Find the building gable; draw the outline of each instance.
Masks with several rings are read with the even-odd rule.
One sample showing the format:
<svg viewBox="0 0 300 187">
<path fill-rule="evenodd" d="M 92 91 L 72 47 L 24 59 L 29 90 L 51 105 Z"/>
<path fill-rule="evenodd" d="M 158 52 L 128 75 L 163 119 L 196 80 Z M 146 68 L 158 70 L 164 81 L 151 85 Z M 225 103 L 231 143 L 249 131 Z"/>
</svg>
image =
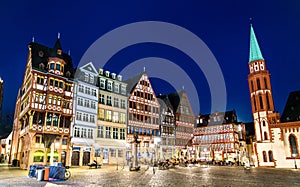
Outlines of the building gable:
<svg viewBox="0 0 300 187">
<path fill-rule="evenodd" d="M 81 67 L 80 66 L 80 70 L 82 70 L 82 71 L 96 75 L 98 74 L 98 73 L 92 62 L 90 62 L 86 64 Z"/>
</svg>

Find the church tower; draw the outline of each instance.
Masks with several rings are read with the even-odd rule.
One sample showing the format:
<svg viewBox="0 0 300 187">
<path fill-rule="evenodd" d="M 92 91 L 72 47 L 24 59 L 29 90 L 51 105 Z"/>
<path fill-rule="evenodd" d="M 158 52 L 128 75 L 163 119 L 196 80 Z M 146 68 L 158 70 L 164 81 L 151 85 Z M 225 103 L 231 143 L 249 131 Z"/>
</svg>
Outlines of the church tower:
<svg viewBox="0 0 300 187">
<path fill-rule="evenodd" d="M 254 122 L 256 141 L 259 142 L 268 142 L 272 141 L 272 135 L 270 130 L 269 125 L 273 123 L 279 123 L 279 113 L 275 112 L 270 79 L 270 74 L 266 67 L 266 63 L 262 55 L 252 24 L 250 24 L 250 49 L 249 60 L 248 64 L 250 72 L 248 76 L 248 80 L 251 100 L 252 111 Z"/>
</svg>

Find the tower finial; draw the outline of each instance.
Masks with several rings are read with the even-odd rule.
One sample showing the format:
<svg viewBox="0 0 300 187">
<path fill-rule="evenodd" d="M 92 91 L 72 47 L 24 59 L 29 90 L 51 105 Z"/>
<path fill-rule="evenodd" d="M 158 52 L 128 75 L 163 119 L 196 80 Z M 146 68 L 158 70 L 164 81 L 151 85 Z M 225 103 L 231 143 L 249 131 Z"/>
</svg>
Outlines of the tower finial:
<svg viewBox="0 0 300 187">
<path fill-rule="evenodd" d="M 32 42 L 34 42 L 34 35 L 32 38 Z"/>
<path fill-rule="evenodd" d="M 58 32 L 58 36 L 57 36 L 59 40 L 60 38 L 60 32 Z"/>
<path fill-rule="evenodd" d="M 68 51 L 68 55 L 70 56 L 70 48 Z"/>
<path fill-rule="evenodd" d="M 250 17 L 249 20 L 250 24 L 252 24 L 252 17 Z"/>
<path fill-rule="evenodd" d="M 143 69 L 144 73 L 146 71 L 146 67 L 144 65 Z"/>
<path fill-rule="evenodd" d="M 182 87 L 183 91 L 184 89 L 184 84 Z"/>
</svg>

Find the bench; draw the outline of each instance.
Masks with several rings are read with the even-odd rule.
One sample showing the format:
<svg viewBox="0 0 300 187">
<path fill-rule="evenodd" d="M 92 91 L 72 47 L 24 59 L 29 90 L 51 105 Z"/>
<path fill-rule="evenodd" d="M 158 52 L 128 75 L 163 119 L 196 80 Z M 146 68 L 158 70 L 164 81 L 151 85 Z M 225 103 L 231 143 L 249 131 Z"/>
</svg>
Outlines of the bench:
<svg viewBox="0 0 300 187">
<path fill-rule="evenodd" d="M 102 164 L 98 163 L 97 165 L 93 163 L 94 164 L 88 164 L 89 168 L 90 169 L 94 167 L 96 168 L 94 169 L 101 168 Z"/>
</svg>

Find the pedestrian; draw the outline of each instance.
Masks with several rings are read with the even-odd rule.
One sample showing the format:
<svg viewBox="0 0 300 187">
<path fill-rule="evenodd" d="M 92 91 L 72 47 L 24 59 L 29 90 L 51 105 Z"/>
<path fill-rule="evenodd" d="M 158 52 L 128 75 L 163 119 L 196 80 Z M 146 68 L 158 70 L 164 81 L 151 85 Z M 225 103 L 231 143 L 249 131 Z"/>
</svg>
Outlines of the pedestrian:
<svg viewBox="0 0 300 187">
<path fill-rule="evenodd" d="M 153 165 L 153 174 L 155 174 L 155 169 Z"/>
</svg>

